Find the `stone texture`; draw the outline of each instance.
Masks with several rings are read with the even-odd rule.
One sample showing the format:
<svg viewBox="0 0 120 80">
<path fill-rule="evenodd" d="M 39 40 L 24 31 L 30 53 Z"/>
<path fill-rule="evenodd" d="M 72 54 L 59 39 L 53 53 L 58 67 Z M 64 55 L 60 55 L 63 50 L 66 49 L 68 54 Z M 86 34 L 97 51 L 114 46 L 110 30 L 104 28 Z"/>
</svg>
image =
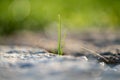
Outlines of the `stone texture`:
<svg viewBox="0 0 120 80">
<path fill-rule="evenodd" d="M 77 57 L 71 56 L 65 55 L 67 56 L 59 56 L 48 52 L 42 49 L 34 47 L 20 46 L 0 46 L 0 80 L 57 80 L 55 79 L 60 80 L 120 80 L 120 65 L 118 65 L 114 67 L 110 67 L 102 62 L 100 63 L 96 62 L 98 61 L 94 59 L 90 60 L 86 58 L 88 57 L 83 56 Z"/>
</svg>

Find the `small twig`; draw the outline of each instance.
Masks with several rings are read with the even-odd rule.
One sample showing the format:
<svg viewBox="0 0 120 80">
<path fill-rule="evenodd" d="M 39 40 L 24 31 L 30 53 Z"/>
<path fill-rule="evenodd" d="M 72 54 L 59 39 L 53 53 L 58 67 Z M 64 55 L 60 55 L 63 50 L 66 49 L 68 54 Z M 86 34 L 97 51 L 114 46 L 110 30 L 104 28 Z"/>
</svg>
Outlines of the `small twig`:
<svg viewBox="0 0 120 80">
<path fill-rule="evenodd" d="M 107 62 L 109 62 L 109 60 L 104 57 L 96 52 L 96 51 L 86 48 L 82 46 L 80 47 L 86 50 L 92 52 L 90 53 L 95 53 L 93 54 L 102 58 Z"/>
</svg>

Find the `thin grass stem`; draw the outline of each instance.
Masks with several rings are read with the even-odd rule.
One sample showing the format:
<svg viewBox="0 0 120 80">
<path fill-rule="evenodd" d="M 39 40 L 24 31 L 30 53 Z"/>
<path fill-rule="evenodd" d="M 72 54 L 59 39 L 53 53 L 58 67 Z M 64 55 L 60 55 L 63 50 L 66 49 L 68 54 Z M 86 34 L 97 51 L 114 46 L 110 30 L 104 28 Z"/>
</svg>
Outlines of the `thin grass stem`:
<svg viewBox="0 0 120 80">
<path fill-rule="evenodd" d="M 62 55 L 62 50 L 61 39 L 62 35 L 60 34 L 62 34 L 61 25 L 61 15 L 59 13 L 58 18 L 58 55 Z"/>
</svg>

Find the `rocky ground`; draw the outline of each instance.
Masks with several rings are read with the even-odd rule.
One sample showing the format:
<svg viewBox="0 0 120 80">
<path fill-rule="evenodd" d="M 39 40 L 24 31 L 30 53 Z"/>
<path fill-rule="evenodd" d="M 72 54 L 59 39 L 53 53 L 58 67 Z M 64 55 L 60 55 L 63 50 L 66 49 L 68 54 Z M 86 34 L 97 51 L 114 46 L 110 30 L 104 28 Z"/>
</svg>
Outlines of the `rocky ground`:
<svg viewBox="0 0 120 80">
<path fill-rule="evenodd" d="M 55 37 L 57 36 L 52 36 L 44 34 L 44 36 L 40 34 L 27 33 L 23 33 L 16 35 L 12 36 L 2 37 L 0 43 L 0 80 L 57 80 L 107 80 L 120 80 L 120 39 L 119 32 L 95 32 L 91 34 L 91 32 L 86 32 L 88 33 L 83 33 L 78 35 L 78 33 L 73 34 L 69 36 L 70 35 L 67 36 L 63 50 L 65 55 L 61 56 L 52 53 L 56 53 L 57 41 Z"/>
<path fill-rule="evenodd" d="M 95 59 L 89 59 L 85 56 L 78 57 L 70 56 L 60 56 L 53 54 L 49 53 L 42 49 L 33 47 L 17 46 L 0 46 L 0 79 L 3 80 L 57 80 L 55 79 L 60 80 L 98 80 L 120 80 L 120 65 L 119 65 L 112 67 L 109 66 L 103 62 L 99 62 Z"/>
</svg>

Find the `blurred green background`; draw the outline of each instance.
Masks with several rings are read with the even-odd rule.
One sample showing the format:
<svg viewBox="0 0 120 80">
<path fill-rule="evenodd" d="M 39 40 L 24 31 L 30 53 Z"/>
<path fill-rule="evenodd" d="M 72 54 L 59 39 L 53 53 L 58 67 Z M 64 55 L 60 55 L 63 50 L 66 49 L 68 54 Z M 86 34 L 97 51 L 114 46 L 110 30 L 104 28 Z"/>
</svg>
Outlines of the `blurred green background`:
<svg viewBox="0 0 120 80">
<path fill-rule="evenodd" d="M 89 28 L 94 26 L 95 27 L 108 27 L 119 28 L 120 24 L 120 0 L 0 0 L 0 35 L 8 34 L 12 34 L 12 33 L 24 30 L 39 31 L 44 31 L 44 28 L 50 24 L 56 22 L 57 22 L 57 15 L 60 14 L 62 15 L 62 22 L 68 26 L 73 28 L 80 29 L 85 27 Z"/>
</svg>

